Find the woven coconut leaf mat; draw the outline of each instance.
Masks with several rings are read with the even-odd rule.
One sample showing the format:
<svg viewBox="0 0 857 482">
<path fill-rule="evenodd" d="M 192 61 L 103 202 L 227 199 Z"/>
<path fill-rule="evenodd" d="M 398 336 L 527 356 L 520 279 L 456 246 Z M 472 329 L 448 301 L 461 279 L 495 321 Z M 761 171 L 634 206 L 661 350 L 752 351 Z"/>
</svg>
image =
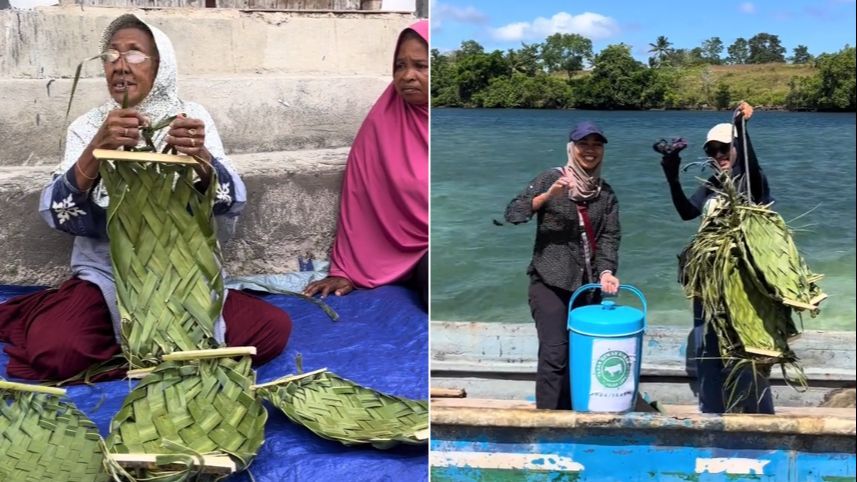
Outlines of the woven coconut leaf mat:
<svg viewBox="0 0 857 482">
<path fill-rule="evenodd" d="M 412 399 L 426 399 L 428 395 L 428 327 L 426 316 L 415 293 L 399 286 L 387 286 L 371 290 L 361 290 L 344 297 L 329 297 L 328 304 L 342 316 L 339 322 L 333 322 L 316 306 L 295 298 L 281 295 L 259 295 L 292 315 L 294 326 L 288 346 L 281 355 L 257 370 L 256 378 L 259 383 L 270 382 L 286 374 L 298 373 L 294 358 L 299 352 L 303 357 L 303 365 L 309 370 L 324 366 L 339 376 L 384 393 Z M 249 468 L 257 482 L 272 482 L 299 480 L 427 480 L 427 447 L 401 444 L 387 450 L 378 450 L 368 445 L 349 447 L 335 441 L 326 440 L 289 420 L 283 413 L 266 403 L 269 415 L 265 427 L 265 441 Z M 136 382 L 115 381 L 98 383 L 92 387 L 83 385 L 67 387 L 69 399 L 95 423 L 103 437 L 107 437 L 111 420 Z M 0 286 L 0 300 L 34 291 L 38 288 L 15 286 Z M 250 478 L 245 472 L 226 479 L 230 482 L 250 482 Z M 0 349 L 0 375 L 4 375 L 8 357 Z"/>
</svg>

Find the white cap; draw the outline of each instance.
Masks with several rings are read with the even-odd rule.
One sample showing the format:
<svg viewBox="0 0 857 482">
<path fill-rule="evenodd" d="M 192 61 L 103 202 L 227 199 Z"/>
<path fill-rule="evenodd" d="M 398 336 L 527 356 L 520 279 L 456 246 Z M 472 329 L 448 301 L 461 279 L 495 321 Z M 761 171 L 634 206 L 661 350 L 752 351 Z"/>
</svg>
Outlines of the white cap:
<svg viewBox="0 0 857 482">
<path fill-rule="evenodd" d="M 708 131 L 706 139 L 705 145 L 712 141 L 716 141 L 721 143 L 728 144 L 732 143 L 733 135 L 733 126 L 729 123 L 721 123 L 716 125 Z"/>
</svg>

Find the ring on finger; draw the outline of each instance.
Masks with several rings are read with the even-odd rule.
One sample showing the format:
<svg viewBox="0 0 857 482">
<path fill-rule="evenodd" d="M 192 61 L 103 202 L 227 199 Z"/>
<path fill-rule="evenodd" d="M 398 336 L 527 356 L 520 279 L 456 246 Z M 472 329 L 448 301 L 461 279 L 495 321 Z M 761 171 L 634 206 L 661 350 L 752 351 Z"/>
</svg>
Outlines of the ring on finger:
<svg viewBox="0 0 857 482">
<path fill-rule="evenodd" d="M 192 128 L 188 130 L 188 134 L 191 136 L 195 136 L 197 132 L 196 129 Z"/>
<path fill-rule="evenodd" d="M 195 147 L 195 139 L 191 138 L 190 137 L 191 142 L 191 146 L 194 147 Z"/>
</svg>

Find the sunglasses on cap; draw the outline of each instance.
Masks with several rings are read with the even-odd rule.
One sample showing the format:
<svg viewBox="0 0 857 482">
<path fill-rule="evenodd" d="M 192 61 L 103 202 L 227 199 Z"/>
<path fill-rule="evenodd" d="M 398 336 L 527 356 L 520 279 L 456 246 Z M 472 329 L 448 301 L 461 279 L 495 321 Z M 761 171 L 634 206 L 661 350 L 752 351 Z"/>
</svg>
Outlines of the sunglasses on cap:
<svg viewBox="0 0 857 482">
<path fill-rule="evenodd" d="M 129 50 L 125 52 L 120 52 L 114 49 L 108 49 L 101 53 L 100 58 L 105 63 L 114 63 L 121 57 L 125 57 L 125 60 L 130 64 L 139 64 L 151 58 L 151 57 L 137 50 Z"/>
<path fill-rule="evenodd" d="M 704 151 L 707 156 L 714 158 L 721 157 L 729 154 L 731 144 L 726 143 L 714 142 L 710 142 L 704 147 Z"/>
</svg>

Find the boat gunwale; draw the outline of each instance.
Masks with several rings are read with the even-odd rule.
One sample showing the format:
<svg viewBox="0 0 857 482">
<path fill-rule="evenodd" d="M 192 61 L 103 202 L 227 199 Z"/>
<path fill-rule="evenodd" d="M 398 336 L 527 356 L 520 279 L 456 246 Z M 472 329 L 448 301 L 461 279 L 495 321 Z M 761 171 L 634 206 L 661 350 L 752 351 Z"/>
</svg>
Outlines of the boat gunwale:
<svg viewBox="0 0 857 482">
<path fill-rule="evenodd" d="M 619 413 L 591 413 L 557 410 L 537 410 L 530 408 L 468 407 L 443 406 L 433 402 L 430 410 L 431 426 L 464 426 L 497 428 L 564 429 L 580 429 L 686 431 L 771 434 L 852 437 L 857 436 L 857 419 L 837 416 L 817 416 L 792 414 L 780 415 L 748 414 L 668 414 L 639 412 Z"/>
</svg>

